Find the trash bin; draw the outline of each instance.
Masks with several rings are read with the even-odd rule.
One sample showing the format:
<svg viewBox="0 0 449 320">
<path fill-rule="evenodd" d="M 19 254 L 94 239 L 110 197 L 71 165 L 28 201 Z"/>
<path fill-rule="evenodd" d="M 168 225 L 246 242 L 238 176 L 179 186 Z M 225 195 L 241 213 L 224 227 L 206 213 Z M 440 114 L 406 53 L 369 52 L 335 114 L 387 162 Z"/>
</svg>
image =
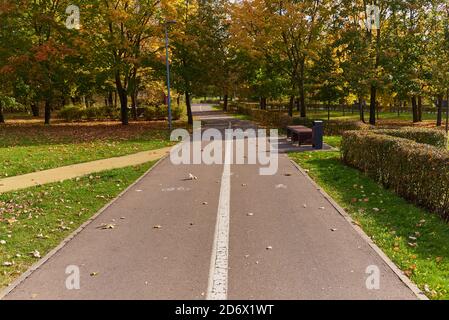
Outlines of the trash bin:
<svg viewBox="0 0 449 320">
<path fill-rule="evenodd" d="M 323 125 L 323 121 L 319 120 L 321 121 L 313 121 L 312 134 L 313 145 L 314 149 L 319 149 L 319 150 L 323 149 L 323 132 L 324 130 Z"/>
</svg>

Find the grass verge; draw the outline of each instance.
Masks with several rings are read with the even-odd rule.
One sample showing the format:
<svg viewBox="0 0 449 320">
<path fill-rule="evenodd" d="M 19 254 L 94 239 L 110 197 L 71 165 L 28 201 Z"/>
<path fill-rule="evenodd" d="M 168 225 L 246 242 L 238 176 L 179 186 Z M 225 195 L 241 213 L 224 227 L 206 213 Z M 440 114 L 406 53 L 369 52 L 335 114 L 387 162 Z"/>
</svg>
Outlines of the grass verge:
<svg viewBox="0 0 449 320">
<path fill-rule="evenodd" d="M 0 131 L 0 178 L 14 176 L 58 167 L 73 164 L 127 155 L 143 151 L 158 149 L 171 145 L 167 130 L 157 129 L 141 126 L 133 126 L 123 129 L 117 126 L 101 126 L 67 125 L 48 128 L 42 126 L 14 127 Z"/>
<path fill-rule="evenodd" d="M 305 152 L 303 153 L 291 153 L 290 157 L 303 168 L 309 170 L 309 175 L 338 203 L 342 206 L 373 240 L 406 275 L 431 299 L 449 299 L 449 227 L 440 218 L 407 202 L 392 192 L 385 189 L 357 170 L 344 165 L 340 160 L 340 152 Z"/>
<path fill-rule="evenodd" d="M 0 289 L 6 286 L 38 260 L 56 246 L 66 237 L 149 169 L 156 162 L 151 162 L 139 166 L 122 168 L 98 173 L 93 176 L 84 177 L 8 193 L 0 194 Z"/>
</svg>

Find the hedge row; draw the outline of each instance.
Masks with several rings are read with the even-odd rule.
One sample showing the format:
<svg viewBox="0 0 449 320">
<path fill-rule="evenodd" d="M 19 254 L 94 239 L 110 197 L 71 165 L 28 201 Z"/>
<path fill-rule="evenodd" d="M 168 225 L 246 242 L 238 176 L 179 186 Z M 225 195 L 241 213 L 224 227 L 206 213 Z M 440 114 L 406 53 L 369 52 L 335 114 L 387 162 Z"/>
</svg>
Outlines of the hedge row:
<svg viewBox="0 0 449 320">
<path fill-rule="evenodd" d="M 448 138 L 445 132 L 441 130 L 430 129 L 426 128 L 422 128 L 406 127 L 408 128 L 394 129 L 388 129 L 374 130 L 375 133 L 383 134 L 407 139 L 415 141 L 415 142 L 428 144 L 440 148 L 446 148 L 447 144 Z"/>
<path fill-rule="evenodd" d="M 412 202 L 424 207 L 440 215 L 444 220 L 449 221 L 449 151 L 426 144 L 418 143 L 407 139 L 380 134 L 368 131 L 348 131 L 343 134 L 341 149 L 343 161 L 347 164 L 357 168 L 388 188 L 392 189 L 399 195 Z"/>
<path fill-rule="evenodd" d="M 94 107 L 85 108 L 80 106 L 70 105 L 71 106 L 66 106 L 59 111 L 59 117 L 69 122 L 74 121 L 79 121 L 84 119 L 91 120 L 119 119 L 120 115 L 120 110 L 104 106 L 98 107 L 94 106 Z M 160 106 L 155 106 L 138 108 L 138 115 L 141 115 L 146 120 L 165 120 L 168 116 L 168 110 L 167 106 L 164 105 Z M 182 114 L 182 109 L 178 107 L 174 107 L 172 110 L 172 120 L 179 120 Z"/>
<path fill-rule="evenodd" d="M 332 136 L 337 135 L 342 135 L 345 131 L 354 130 L 361 130 L 368 129 L 371 127 L 359 121 L 336 120 L 332 120 L 328 121 L 323 119 L 324 127 L 324 134 Z M 294 124 L 307 126 L 308 127 L 313 127 L 313 120 L 308 118 L 295 118 L 293 121 Z"/>
<path fill-rule="evenodd" d="M 157 120 L 164 120 L 168 118 L 168 107 L 164 105 L 160 105 L 162 106 L 152 106 L 143 108 L 143 116 L 145 120 L 150 120 L 148 121 Z M 179 120 L 181 117 L 182 113 L 182 109 L 178 107 L 172 107 L 172 120 Z"/>
<path fill-rule="evenodd" d="M 292 120 L 285 112 L 276 111 L 260 110 L 262 109 L 253 108 L 247 105 L 243 104 L 233 104 L 229 106 L 229 110 L 236 113 L 250 116 L 253 120 L 268 126 L 275 127 L 284 127 L 290 124 Z"/>
<path fill-rule="evenodd" d="M 98 107 L 94 106 L 94 107 L 85 108 L 78 106 L 74 105 L 70 105 L 62 108 L 59 112 L 59 117 L 69 122 L 74 121 L 79 121 L 84 119 L 93 120 L 98 119 L 96 120 L 105 119 L 117 119 L 119 116 L 119 111 L 105 106 Z"/>
</svg>

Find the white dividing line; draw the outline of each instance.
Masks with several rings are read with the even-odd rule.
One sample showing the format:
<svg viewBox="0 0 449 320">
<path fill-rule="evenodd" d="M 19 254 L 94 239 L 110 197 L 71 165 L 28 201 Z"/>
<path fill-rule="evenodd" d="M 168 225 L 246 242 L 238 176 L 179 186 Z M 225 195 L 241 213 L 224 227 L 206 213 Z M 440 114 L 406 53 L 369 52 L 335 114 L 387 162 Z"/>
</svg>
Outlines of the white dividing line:
<svg viewBox="0 0 449 320">
<path fill-rule="evenodd" d="M 206 298 L 208 300 L 227 300 L 228 280 L 228 260 L 229 238 L 230 201 L 230 189 L 231 191 L 230 181 L 231 177 L 230 172 L 230 168 L 232 153 L 232 136 L 229 140 L 225 134 L 225 156 L 224 167 L 222 175 L 216 225 L 215 230 L 214 241 L 212 251 L 208 288 Z"/>
</svg>

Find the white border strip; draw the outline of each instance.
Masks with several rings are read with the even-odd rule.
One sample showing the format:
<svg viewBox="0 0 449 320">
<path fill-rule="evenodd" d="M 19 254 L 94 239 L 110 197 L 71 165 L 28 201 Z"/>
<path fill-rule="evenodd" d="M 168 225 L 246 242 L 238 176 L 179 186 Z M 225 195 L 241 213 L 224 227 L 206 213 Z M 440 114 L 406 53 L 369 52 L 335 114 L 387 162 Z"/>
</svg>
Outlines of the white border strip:
<svg viewBox="0 0 449 320">
<path fill-rule="evenodd" d="M 226 142 L 225 147 L 225 156 L 224 167 L 222 176 L 218 208 L 214 239 L 211 258 L 208 287 L 206 298 L 208 300 L 227 300 L 228 282 L 228 264 L 229 242 L 230 201 L 230 192 L 231 188 L 230 183 L 231 178 L 230 171 L 230 166 L 232 155 L 232 136 L 229 140 L 225 135 Z"/>
</svg>

